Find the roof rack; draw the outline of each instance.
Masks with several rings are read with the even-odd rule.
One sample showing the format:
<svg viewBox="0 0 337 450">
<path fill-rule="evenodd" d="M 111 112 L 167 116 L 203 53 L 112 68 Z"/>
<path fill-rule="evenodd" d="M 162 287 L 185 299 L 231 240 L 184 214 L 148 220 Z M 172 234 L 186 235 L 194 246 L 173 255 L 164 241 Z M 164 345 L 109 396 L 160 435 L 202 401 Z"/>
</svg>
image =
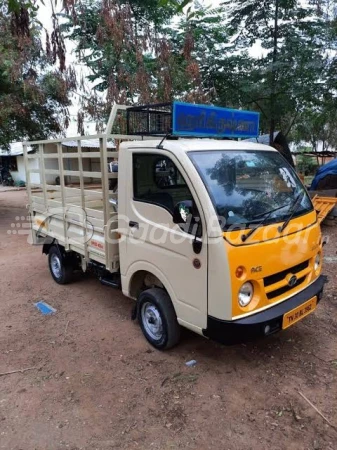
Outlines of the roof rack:
<svg viewBox="0 0 337 450">
<path fill-rule="evenodd" d="M 172 103 L 162 103 L 158 104 L 153 104 L 131 107 L 127 108 L 127 135 L 149 135 L 164 136 L 172 132 Z"/>
<path fill-rule="evenodd" d="M 176 102 L 170 103 L 150 104 L 126 108 L 127 120 L 127 135 L 155 136 L 196 137 L 208 137 L 224 139 L 243 138 L 250 138 L 259 136 L 259 112 L 238 110 L 207 105 L 200 105 Z"/>
</svg>

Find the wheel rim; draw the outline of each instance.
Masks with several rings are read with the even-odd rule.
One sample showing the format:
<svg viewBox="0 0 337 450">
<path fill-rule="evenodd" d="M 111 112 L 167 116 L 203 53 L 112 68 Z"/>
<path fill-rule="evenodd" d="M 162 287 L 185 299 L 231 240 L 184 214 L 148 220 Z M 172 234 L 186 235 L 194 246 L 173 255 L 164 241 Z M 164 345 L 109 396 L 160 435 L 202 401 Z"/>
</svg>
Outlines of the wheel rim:
<svg viewBox="0 0 337 450">
<path fill-rule="evenodd" d="M 61 261 L 58 255 L 57 255 L 53 253 L 51 256 L 51 269 L 53 274 L 56 278 L 60 278 L 62 275 L 62 268 Z"/>
<path fill-rule="evenodd" d="M 163 328 L 162 319 L 159 310 L 151 303 L 147 302 L 142 305 L 141 314 L 142 322 L 144 326 L 146 333 L 154 340 L 160 340 L 163 335 Z"/>
</svg>

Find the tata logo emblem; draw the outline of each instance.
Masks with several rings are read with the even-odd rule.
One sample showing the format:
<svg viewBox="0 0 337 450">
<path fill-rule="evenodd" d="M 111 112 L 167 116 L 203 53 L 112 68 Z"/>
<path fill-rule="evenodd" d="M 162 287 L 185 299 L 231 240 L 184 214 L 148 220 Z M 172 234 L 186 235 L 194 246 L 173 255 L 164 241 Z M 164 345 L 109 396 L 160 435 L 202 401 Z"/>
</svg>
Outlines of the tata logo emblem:
<svg viewBox="0 0 337 450">
<path fill-rule="evenodd" d="M 298 280 L 296 275 L 290 274 L 289 274 L 286 279 L 287 279 L 288 284 L 290 287 L 294 287 L 296 284 Z"/>
</svg>

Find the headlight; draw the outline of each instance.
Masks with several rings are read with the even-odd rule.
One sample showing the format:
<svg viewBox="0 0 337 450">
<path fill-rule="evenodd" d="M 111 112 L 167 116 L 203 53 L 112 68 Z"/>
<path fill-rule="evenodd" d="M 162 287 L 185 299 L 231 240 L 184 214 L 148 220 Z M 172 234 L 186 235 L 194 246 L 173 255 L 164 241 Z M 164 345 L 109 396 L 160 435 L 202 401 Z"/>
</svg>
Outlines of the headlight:
<svg viewBox="0 0 337 450">
<path fill-rule="evenodd" d="M 242 286 L 239 291 L 238 297 L 238 301 L 240 306 L 243 307 L 247 306 L 251 301 L 253 297 L 254 289 L 252 283 L 248 282 L 247 282 L 242 285 Z"/>
<path fill-rule="evenodd" d="M 322 254 L 318 253 L 315 258 L 314 266 L 314 270 L 317 271 L 320 266 L 321 262 L 321 255 Z"/>
</svg>

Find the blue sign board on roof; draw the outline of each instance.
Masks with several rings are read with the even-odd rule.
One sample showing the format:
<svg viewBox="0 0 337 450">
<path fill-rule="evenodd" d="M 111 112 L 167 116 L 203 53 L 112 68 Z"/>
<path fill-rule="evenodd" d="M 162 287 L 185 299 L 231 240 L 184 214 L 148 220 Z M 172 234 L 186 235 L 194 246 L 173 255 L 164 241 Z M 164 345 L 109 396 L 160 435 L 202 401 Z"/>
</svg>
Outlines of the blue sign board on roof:
<svg viewBox="0 0 337 450">
<path fill-rule="evenodd" d="M 173 135 L 180 136 L 231 138 L 252 138 L 259 136 L 259 113 L 251 111 L 245 111 L 205 105 L 200 105 L 177 102 L 173 102 Z"/>
</svg>

